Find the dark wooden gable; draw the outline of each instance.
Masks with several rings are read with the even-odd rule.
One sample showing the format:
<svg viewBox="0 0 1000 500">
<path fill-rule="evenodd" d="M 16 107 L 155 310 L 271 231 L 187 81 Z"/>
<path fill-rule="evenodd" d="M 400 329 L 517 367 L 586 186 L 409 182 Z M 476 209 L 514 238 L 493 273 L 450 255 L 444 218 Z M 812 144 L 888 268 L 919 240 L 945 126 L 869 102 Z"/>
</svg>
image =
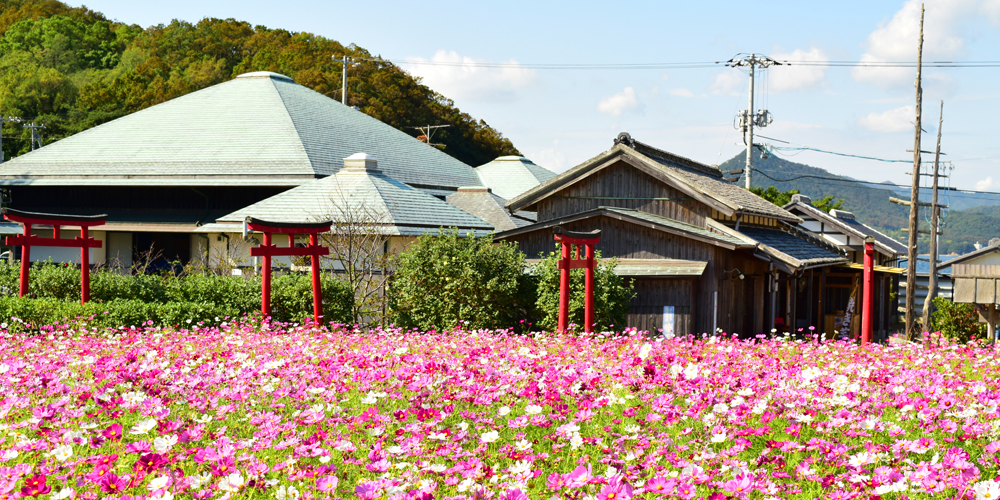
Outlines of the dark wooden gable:
<svg viewBox="0 0 1000 500">
<path fill-rule="evenodd" d="M 542 222 L 604 206 L 635 209 L 705 228 L 705 219 L 711 216 L 711 209 L 703 203 L 655 178 L 643 172 L 620 157 L 616 162 L 548 196 L 537 203 L 538 222 Z"/>
</svg>

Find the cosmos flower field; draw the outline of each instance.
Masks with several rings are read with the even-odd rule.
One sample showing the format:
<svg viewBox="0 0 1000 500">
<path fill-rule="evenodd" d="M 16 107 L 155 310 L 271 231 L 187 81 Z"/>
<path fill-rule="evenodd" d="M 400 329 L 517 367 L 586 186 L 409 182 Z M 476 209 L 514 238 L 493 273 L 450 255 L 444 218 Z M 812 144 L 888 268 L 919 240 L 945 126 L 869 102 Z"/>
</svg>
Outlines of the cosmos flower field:
<svg viewBox="0 0 1000 500">
<path fill-rule="evenodd" d="M 172 329 L 153 328 L 90 332 L 65 326 L 27 333 L 0 332 L 0 498 L 260 498 L 541 499 L 910 498 L 999 498 L 997 354 L 990 350 L 958 345 L 927 348 L 906 344 L 861 347 L 848 343 L 785 340 L 651 339 L 636 332 L 591 336 L 454 331 L 441 332 L 357 331 L 249 323 Z"/>
</svg>

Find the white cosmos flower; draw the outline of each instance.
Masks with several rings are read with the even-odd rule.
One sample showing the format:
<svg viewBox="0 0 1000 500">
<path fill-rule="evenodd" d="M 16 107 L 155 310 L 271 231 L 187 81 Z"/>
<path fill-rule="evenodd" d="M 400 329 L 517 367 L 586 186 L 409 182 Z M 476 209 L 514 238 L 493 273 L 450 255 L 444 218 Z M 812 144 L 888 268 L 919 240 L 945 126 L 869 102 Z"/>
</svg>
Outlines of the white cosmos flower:
<svg viewBox="0 0 1000 500">
<path fill-rule="evenodd" d="M 510 408 L 506 406 L 503 406 L 498 409 L 498 413 L 501 417 L 505 416 L 511 412 L 511 408 Z"/>
<path fill-rule="evenodd" d="M 275 493 L 277 500 L 297 500 L 300 496 L 299 491 L 293 486 L 285 486 L 283 485 L 277 489 Z"/>
<path fill-rule="evenodd" d="M 203 473 L 190 476 L 189 480 L 191 488 L 195 489 L 199 489 L 211 479 L 211 475 L 207 473 Z"/>
<path fill-rule="evenodd" d="M 525 413 L 529 415 L 536 415 L 541 413 L 542 409 L 542 407 L 537 405 L 532 405 L 530 404 L 525 407 Z"/>
<path fill-rule="evenodd" d="M 638 353 L 638 357 L 643 360 L 647 359 L 652 349 L 651 344 L 647 342 L 642 345 Z"/>
<path fill-rule="evenodd" d="M 75 491 L 70 488 L 64 488 L 59 491 L 55 493 L 53 493 L 50 497 L 51 500 L 64 500 L 75 497 Z"/>
<path fill-rule="evenodd" d="M 162 489 L 168 485 L 169 478 L 165 476 L 158 476 L 150 481 L 147 486 L 148 490 L 152 492 Z"/>
<path fill-rule="evenodd" d="M 50 455 L 57 459 L 58 461 L 63 462 L 65 461 L 73 455 L 73 451 L 71 446 L 67 445 L 62 445 L 53 449 Z"/>
<path fill-rule="evenodd" d="M 499 436 L 498 431 L 488 431 L 490 432 L 483 433 L 480 437 L 480 441 L 483 443 L 492 443 L 498 440 Z"/>
<path fill-rule="evenodd" d="M 571 437 L 570 441 L 570 445 L 572 449 L 576 449 L 580 447 L 583 443 L 582 437 L 578 432 Z"/>
<path fill-rule="evenodd" d="M 427 469 L 433 472 L 438 473 L 442 472 L 446 470 L 447 470 L 447 466 L 443 464 L 433 464 L 429 466 L 428 465 Z"/>
<path fill-rule="evenodd" d="M 531 472 L 531 462 L 526 460 L 519 460 L 507 470 L 513 475 L 524 474 Z"/>
<path fill-rule="evenodd" d="M 973 492 L 975 495 L 976 500 L 995 500 L 1000 498 L 1000 483 L 993 480 L 987 480 L 976 483 L 973 488 Z"/>
<path fill-rule="evenodd" d="M 164 453 L 172 448 L 178 441 L 178 436 L 174 434 L 158 437 L 154 439 L 153 448 L 159 453 Z"/>
<path fill-rule="evenodd" d="M 222 478 L 219 483 L 219 489 L 228 492 L 233 492 L 239 490 L 244 484 L 245 480 L 241 473 L 237 472 L 234 472 Z"/>
<path fill-rule="evenodd" d="M 141 420 L 136 423 L 131 429 L 128 433 L 135 435 L 140 435 L 147 434 L 151 430 L 156 427 L 157 421 L 152 418 L 148 418 L 150 419 Z"/>
<path fill-rule="evenodd" d="M 532 443 L 524 439 L 515 442 L 515 448 L 519 451 L 526 451 L 532 449 Z"/>
</svg>

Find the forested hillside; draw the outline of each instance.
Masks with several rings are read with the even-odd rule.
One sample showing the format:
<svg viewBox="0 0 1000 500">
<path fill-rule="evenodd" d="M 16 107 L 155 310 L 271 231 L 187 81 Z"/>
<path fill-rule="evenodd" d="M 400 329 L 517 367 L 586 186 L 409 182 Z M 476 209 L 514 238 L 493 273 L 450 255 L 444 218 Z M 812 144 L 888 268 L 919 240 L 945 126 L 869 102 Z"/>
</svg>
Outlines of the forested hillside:
<svg viewBox="0 0 1000 500">
<path fill-rule="evenodd" d="M 146 28 L 110 21 L 100 13 L 84 8 L 73 8 L 54 0 L 0 0 L 0 115 L 21 117 L 47 127 L 41 132 L 45 144 L 115 118 L 230 79 L 244 72 L 268 70 L 287 75 L 300 84 L 339 100 L 341 89 L 341 65 L 331 57 L 344 54 L 359 58 L 373 57 L 368 50 L 312 34 L 255 26 L 232 19 L 205 19 L 195 23 L 176 21 Z M 445 145 L 445 152 L 476 167 L 502 155 L 519 154 L 513 144 L 498 131 L 455 108 L 453 102 L 425 86 L 398 67 L 386 62 L 362 61 L 348 71 L 348 103 L 375 118 L 416 136 L 416 131 L 404 128 L 409 125 L 451 124 L 434 138 Z M 19 124 L 5 122 L 3 148 L 7 158 L 31 150 L 30 133 Z"/>
<path fill-rule="evenodd" d="M 909 199 L 909 190 L 888 184 L 883 188 L 876 185 L 854 183 L 850 177 L 833 174 L 824 169 L 790 161 L 773 156 L 762 160 L 758 153 L 753 166 L 759 170 L 752 178 L 754 186 L 766 187 L 773 186 L 781 191 L 796 190 L 817 200 L 829 196 L 845 200 L 841 209 L 853 212 L 859 220 L 880 230 L 905 244 L 909 235 L 902 229 L 908 226 L 909 207 L 890 203 L 889 197 Z M 942 191 L 940 203 L 949 205 L 951 209 L 947 211 L 939 245 L 940 254 L 961 254 L 973 250 L 976 242 L 985 243 L 995 237 L 1000 237 L 1000 197 L 977 194 L 950 195 Z M 719 165 L 723 171 L 741 169 L 744 163 L 745 152 Z M 929 235 L 922 235 L 918 240 L 918 250 L 922 253 L 929 252 Z M 929 221 L 923 216 L 920 222 L 921 230 L 929 229 Z M 930 201 L 930 193 L 921 190 L 921 201 Z"/>
</svg>

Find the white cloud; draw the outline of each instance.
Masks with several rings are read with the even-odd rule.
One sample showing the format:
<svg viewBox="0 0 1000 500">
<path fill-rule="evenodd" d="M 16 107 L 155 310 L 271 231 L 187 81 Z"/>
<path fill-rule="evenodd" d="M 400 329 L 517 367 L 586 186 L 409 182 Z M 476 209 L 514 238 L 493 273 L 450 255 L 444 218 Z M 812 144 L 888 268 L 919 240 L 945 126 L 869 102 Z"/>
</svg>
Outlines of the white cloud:
<svg viewBox="0 0 1000 500">
<path fill-rule="evenodd" d="M 769 69 L 768 82 L 768 89 L 777 92 L 820 86 L 824 82 L 827 66 L 824 64 L 829 62 L 829 58 L 819 48 L 813 48 L 807 52 L 799 49 L 787 54 L 771 54 L 772 59 L 783 61 L 787 60 L 794 64 L 775 66 Z M 794 65 L 796 61 L 823 62 L 823 66 L 810 66 Z"/>
<path fill-rule="evenodd" d="M 1000 181 L 994 181 L 993 176 L 989 176 L 984 179 L 979 181 L 975 185 L 975 190 L 982 191 L 988 191 L 996 189 L 1000 189 Z"/>
<path fill-rule="evenodd" d="M 620 116 L 626 112 L 636 112 L 641 111 L 642 105 L 635 91 L 632 87 L 626 87 L 623 91 L 603 99 L 598 104 L 597 109 L 603 113 L 612 116 Z"/>
<path fill-rule="evenodd" d="M 539 150 L 529 151 L 529 157 L 534 163 L 557 173 L 564 171 L 570 167 L 562 150 L 565 148 L 560 148 L 559 141 L 554 140 L 551 147 Z"/>
<path fill-rule="evenodd" d="M 716 75 L 715 82 L 711 85 L 709 89 L 713 94 L 722 95 L 733 95 L 737 94 L 736 89 L 744 85 L 746 81 L 745 76 L 735 68 L 724 71 Z"/>
<path fill-rule="evenodd" d="M 1000 25 L 1000 0 L 986 0 L 983 2 L 982 9 L 983 13 L 987 15 L 994 24 Z"/>
<path fill-rule="evenodd" d="M 913 130 L 912 122 L 915 118 L 915 108 L 912 106 L 905 106 L 880 113 L 873 112 L 859 119 L 858 124 L 866 129 L 877 132 L 899 132 L 907 130 Z"/>
<path fill-rule="evenodd" d="M 438 50 L 430 60 L 418 57 L 407 58 L 402 66 L 413 75 L 421 78 L 422 83 L 439 93 L 451 99 L 496 102 L 507 102 L 518 98 L 518 91 L 534 82 L 538 76 L 535 71 L 521 66 L 514 60 L 504 62 L 504 67 L 491 67 L 475 66 L 471 64 L 483 64 L 484 60 L 459 55 L 456 51 Z"/>
<path fill-rule="evenodd" d="M 694 97 L 695 94 L 690 90 L 686 88 L 674 88 L 667 91 L 671 95 L 685 98 L 689 98 Z"/>
<path fill-rule="evenodd" d="M 989 7 L 980 4 L 982 0 L 939 0 L 926 2 L 923 53 L 925 61 L 943 58 L 950 58 L 960 54 L 965 45 L 961 24 Z M 892 19 L 880 26 L 869 35 L 867 42 L 867 51 L 860 57 L 862 62 L 880 62 L 915 61 L 917 56 L 921 0 L 908 0 Z M 892 87 L 912 83 L 915 78 L 915 68 L 886 68 L 856 67 L 851 74 L 856 80 L 874 83 L 882 87 Z M 997 0 L 988 0 L 991 6 Z"/>
</svg>

